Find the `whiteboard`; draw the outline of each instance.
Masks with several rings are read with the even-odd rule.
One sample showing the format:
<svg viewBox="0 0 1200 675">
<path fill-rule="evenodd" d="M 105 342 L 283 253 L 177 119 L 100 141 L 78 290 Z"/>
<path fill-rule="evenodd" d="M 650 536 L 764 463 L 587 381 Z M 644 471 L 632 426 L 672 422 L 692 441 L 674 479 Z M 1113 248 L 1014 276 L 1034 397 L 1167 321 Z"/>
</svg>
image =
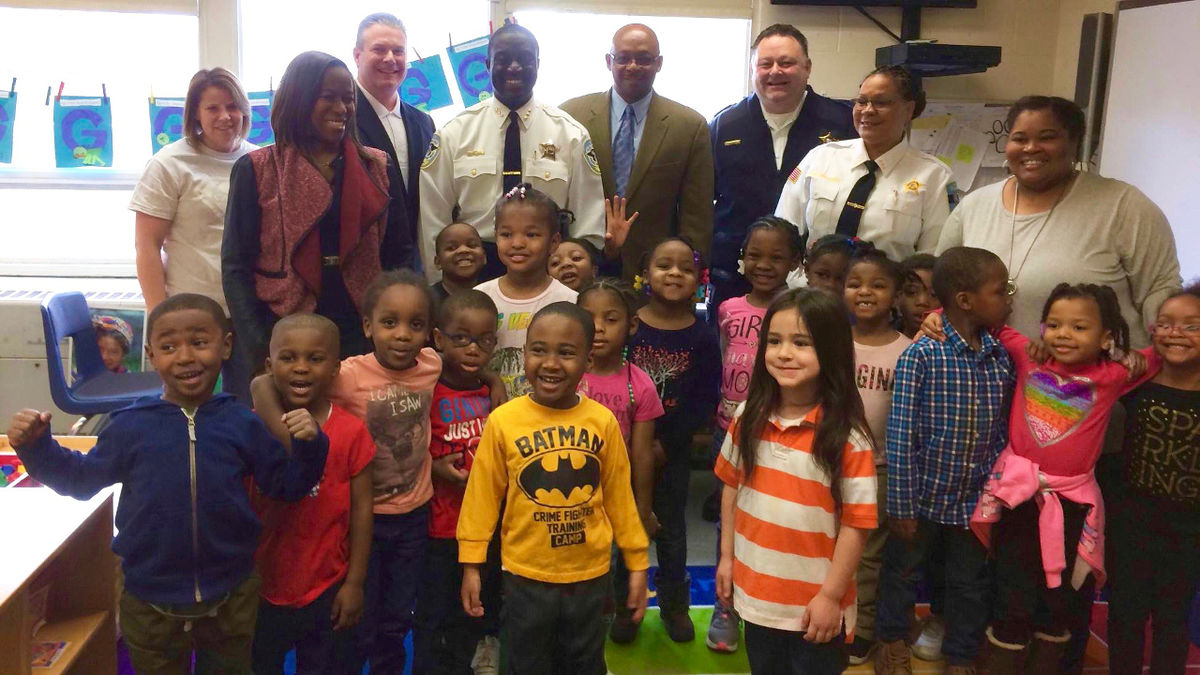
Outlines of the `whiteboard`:
<svg viewBox="0 0 1200 675">
<path fill-rule="evenodd" d="M 1156 0 L 1123 0 L 1119 2 L 1101 144 L 1100 174 L 1125 181 L 1140 189 L 1163 210 L 1173 229 L 1184 282 L 1200 276 L 1200 66 L 1200 0 L 1168 1 Z"/>
</svg>

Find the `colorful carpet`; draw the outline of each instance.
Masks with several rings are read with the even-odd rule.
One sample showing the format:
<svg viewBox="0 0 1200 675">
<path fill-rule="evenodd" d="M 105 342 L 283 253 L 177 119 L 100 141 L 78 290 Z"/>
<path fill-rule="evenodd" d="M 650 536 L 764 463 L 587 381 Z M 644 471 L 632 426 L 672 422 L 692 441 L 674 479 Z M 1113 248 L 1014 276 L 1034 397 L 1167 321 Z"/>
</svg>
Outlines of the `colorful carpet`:
<svg viewBox="0 0 1200 675">
<path fill-rule="evenodd" d="M 750 673 L 743 648 L 731 655 L 714 653 L 705 647 L 704 637 L 710 617 L 714 589 L 713 566 L 689 567 L 693 607 L 690 614 L 696 627 L 697 639 L 690 643 L 675 643 L 669 639 L 659 618 L 652 587 L 649 610 L 637 638 L 631 645 L 608 644 L 606 652 L 609 670 L 613 675 L 706 675 Z M 1096 675 L 1107 673 L 1107 602 L 1098 602 L 1094 605 L 1092 620 L 1092 638 L 1088 648 L 1085 673 Z M 913 660 L 914 674 L 930 675 L 943 672 L 943 664 Z M 1200 675 L 1200 649 L 1193 645 L 1187 673 Z M 119 650 L 120 675 L 134 675 L 122 644 Z M 847 669 L 847 674 L 862 675 L 872 672 L 870 664 Z M 287 675 L 294 675 L 294 661 L 291 654 L 284 669 Z M 921 615 L 929 610 L 922 604 L 917 611 Z M 1199 622 L 1193 622 L 1193 632 L 1200 630 Z M 405 643 L 411 655 L 411 636 Z M 1200 635 L 1193 634 L 1193 640 L 1199 642 Z M 1200 607 L 1193 614 L 1200 617 Z"/>
</svg>

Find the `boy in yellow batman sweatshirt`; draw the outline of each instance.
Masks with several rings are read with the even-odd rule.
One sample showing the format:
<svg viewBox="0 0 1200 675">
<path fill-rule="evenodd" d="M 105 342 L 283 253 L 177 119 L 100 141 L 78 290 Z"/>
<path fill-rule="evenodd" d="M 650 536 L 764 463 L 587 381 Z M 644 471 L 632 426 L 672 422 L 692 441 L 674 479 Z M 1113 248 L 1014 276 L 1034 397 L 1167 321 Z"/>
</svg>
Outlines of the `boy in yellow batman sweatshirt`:
<svg viewBox="0 0 1200 675">
<path fill-rule="evenodd" d="M 646 607 L 647 539 L 633 498 L 627 451 L 616 419 L 606 407 L 575 392 L 587 367 L 594 333 L 592 316 L 574 304 L 558 301 L 538 311 L 528 329 L 525 350 L 525 373 L 533 391 L 494 410 L 486 423 L 469 478 L 457 530 L 463 574 L 462 599 L 465 612 L 481 617 L 480 573 L 503 501 L 507 500 L 501 525 L 501 560 L 504 570 L 505 611 L 501 627 L 502 650 L 512 672 L 583 675 L 604 675 L 605 612 L 611 589 L 608 573 L 614 538 L 630 571 L 629 594 L 625 601 L 639 622 Z"/>
</svg>

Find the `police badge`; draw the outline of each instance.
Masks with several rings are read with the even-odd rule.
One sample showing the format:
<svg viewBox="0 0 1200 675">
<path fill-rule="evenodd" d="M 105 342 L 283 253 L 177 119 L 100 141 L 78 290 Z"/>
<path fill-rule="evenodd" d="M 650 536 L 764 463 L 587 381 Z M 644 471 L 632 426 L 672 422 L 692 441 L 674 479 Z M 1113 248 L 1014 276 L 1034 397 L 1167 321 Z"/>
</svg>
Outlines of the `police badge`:
<svg viewBox="0 0 1200 675">
<path fill-rule="evenodd" d="M 431 139 L 429 148 L 421 164 L 421 169 L 429 168 L 436 160 L 440 151 L 440 139 L 439 135 L 435 133 Z"/>
<path fill-rule="evenodd" d="M 584 148 L 584 155 L 587 163 L 592 171 L 597 175 L 601 175 L 601 172 L 596 155 L 594 150 L 592 141 L 589 139 L 585 141 Z"/>
</svg>

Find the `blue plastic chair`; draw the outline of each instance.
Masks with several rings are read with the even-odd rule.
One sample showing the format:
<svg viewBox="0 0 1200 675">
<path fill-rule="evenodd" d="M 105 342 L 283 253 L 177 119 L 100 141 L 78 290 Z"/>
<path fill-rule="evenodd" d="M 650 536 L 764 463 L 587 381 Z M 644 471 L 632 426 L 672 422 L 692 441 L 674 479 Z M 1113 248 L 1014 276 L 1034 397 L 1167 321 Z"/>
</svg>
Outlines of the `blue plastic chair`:
<svg viewBox="0 0 1200 675">
<path fill-rule="evenodd" d="M 159 395 L 163 383 L 156 372 L 140 373 L 114 373 L 107 370 L 102 360 L 90 313 L 84 295 L 77 292 L 56 294 L 44 300 L 41 306 L 48 362 L 49 382 L 52 399 L 59 408 L 68 414 L 89 416 L 113 411 L 130 404 L 141 397 Z M 74 364 L 76 371 L 72 383 L 68 383 L 68 378 L 63 366 L 63 355 L 60 348 L 61 342 L 68 337 L 73 339 Z"/>
</svg>

